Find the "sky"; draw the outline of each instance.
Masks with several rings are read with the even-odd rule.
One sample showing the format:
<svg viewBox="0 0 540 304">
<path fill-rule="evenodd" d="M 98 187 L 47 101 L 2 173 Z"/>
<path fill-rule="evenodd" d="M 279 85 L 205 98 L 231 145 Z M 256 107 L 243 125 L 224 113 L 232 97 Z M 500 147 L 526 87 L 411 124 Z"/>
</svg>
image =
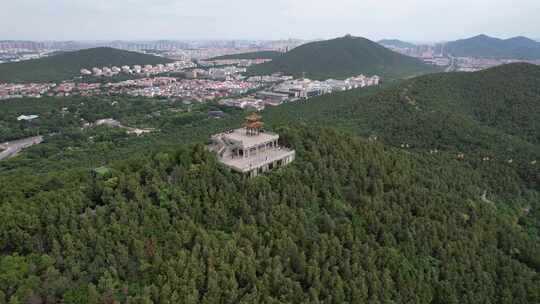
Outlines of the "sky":
<svg viewBox="0 0 540 304">
<path fill-rule="evenodd" d="M 503 38 L 522 36 L 540 39 L 540 0 L 323 0 L 103 0 L 1 0 L 0 9 L 0 40 L 147 40 L 170 39 L 174 40 L 195 39 L 259 39 L 270 40 L 291 38 L 310 39 L 331 38 L 350 34 L 376 40 L 384 38 L 395 38 L 415 42 L 432 42 L 453 40 L 483 34 Z"/>
</svg>

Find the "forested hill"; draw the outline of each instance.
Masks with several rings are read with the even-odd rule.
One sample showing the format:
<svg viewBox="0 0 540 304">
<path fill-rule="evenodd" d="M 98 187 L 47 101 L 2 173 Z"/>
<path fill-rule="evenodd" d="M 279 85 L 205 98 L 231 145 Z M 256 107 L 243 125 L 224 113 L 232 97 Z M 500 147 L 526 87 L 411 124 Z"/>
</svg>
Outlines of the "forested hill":
<svg viewBox="0 0 540 304">
<path fill-rule="evenodd" d="M 360 90 L 331 95 L 311 100 L 309 104 L 301 105 L 291 104 L 269 110 L 269 116 L 276 119 L 276 125 L 292 120 L 309 121 L 313 119 L 325 119 L 333 125 L 361 123 L 363 131 L 375 130 L 379 127 L 388 127 L 393 125 L 397 128 L 413 124 L 414 119 L 433 117 L 433 124 L 445 122 L 435 118 L 444 116 L 449 119 L 455 119 L 474 124 L 487 130 L 488 128 L 534 144 L 540 144 L 540 66 L 523 63 L 515 63 L 473 73 L 443 73 L 426 75 L 406 81 L 370 96 L 364 96 Z M 424 132 L 434 132 L 431 125 L 424 128 L 412 129 L 403 129 L 419 136 Z M 447 125 L 448 132 L 457 132 L 453 135 L 461 138 L 456 129 L 461 129 L 459 124 L 453 126 Z M 429 141 L 441 140 L 440 136 Z"/>
<path fill-rule="evenodd" d="M 483 126 L 490 127 L 511 135 L 536 144 L 540 144 L 540 66 L 523 63 L 517 63 L 497 67 L 474 73 L 454 73 L 436 74 L 411 80 L 400 88 L 400 100 L 420 108 L 447 112 L 466 116 Z"/>
<path fill-rule="evenodd" d="M 474 73 L 459 73 L 431 74 L 409 80 L 377 94 L 365 96 L 359 91 L 346 92 L 314 99 L 305 104 L 289 104 L 268 110 L 267 117 L 271 118 L 271 124 L 277 126 L 292 121 L 301 121 L 309 124 L 331 126 L 367 137 L 375 137 L 395 147 L 403 147 L 426 152 L 450 151 L 457 155 L 464 152 L 464 157 L 474 160 L 509 162 L 520 168 L 525 179 L 540 191 L 540 168 L 537 164 L 540 157 L 540 67 L 527 64 L 512 64 Z"/>
<path fill-rule="evenodd" d="M 400 78 L 412 76 L 435 71 L 435 69 L 414 58 L 399 54 L 365 38 L 347 36 L 331 40 L 308 43 L 298 47 L 267 63 L 254 66 L 247 71 L 251 74 L 269 74 L 279 72 L 299 77 L 305 73 L 306 77 L 314 79 L 345 78 L 360 74 L 375 74 L 391 78 Z"/>
<path fill-rule="evenodd" d="M 282 52 L 274 51 L 258 51 L 256 52 L 252 52 L 236 54 L 226 55 L 212 58 L 212 60 L 219 60 L 240 59 L 274 59 L 282 55 L 283 54 Z"/>
<path fill-rule="evenodd" d="M 70 52 L 61 53 L 49 57 L 13 63 L 0 64 L 0 82 L 36 82 L 59 81 L 68 80 L 80 75 L 80 69 L 85 68 L 90 69 L 94 67 L 106 67 L 128 65 L 162 64 L 172 62 L 171 60 L 161 57 L 111 48 L 102 47 Z"/>
<path fill-rule="evenodd" d="M 0 212 L 0 300 L 4 302 L 125 303 L 483 303 L 535 303 L 540 301 L 539 277 L 540 252 L 538 236 L 519 207 L 523 200 L 519 179 L 512 169 L 503 167 L 490 181 L 483 177 L 488 167 L 472 168 L 464 162 L 442 155 L 422 156 L 387 148 L 379 143 L 348 136 L 330 130 L 297 126 L 279 130 L 283 144 L 296 148 L 299 157 L 290 167 L 253 179 L 245 179 L 222 168 L 202 146 L 109 164 L 109 168 L 92 178 L 88 172 L 68 172 L 39 178 L 28 176 L 2 181 Z"/>
<path fill-rule="evenodd" d="M 503 58 L 530 59 L 540 59 L 540 43 L 525 37 L 515 37 L 507 39 L 502 39 L 491 37 L 484 35 L 479 35 L 474 37 L 449 42 L 444 44 L 444 49 L 445 53 L 458 57 L 480 57 Z"/>
<path fill-rule="evenodd" d="M 209 119 L 207 111 L 217 105 L 199 104 L 184 110 L 182 104 L 170 101 L 119 97 L 24 100 L 0 105 L 8 123 L 1 125 L 7 134 L 13 130 L 40 127 L 55 133 L 42 144 L 25 150 L 19 157 L 0 162 L 0 303 L 295 303 L 540 303 L 540 176 L 538 132 L 539 67 L 523 64 L 514 64 L 476 73 L 434 74 L 405 81 L 382 89 L 376 87 L 333 94 L 268 109 L 262 113 L 267 127 L 280 133 L 281 144 L 296 149 L 298 158 L 289 166 L 249 180 L 226 170 L 202 145 L 210 134 L 240 125 L 245 112 L 225 107 L 223 119 Z M 80 118 L 91 121 L 110 116 L 130 125 L 160 129 L 140 137 L 127 135 L 123 130 L 104 127 L 80 130 Z M 32 107 L 40 110 L 40 120 L 33 124 L 19 124 L 14 117 Z"/>
</svg>

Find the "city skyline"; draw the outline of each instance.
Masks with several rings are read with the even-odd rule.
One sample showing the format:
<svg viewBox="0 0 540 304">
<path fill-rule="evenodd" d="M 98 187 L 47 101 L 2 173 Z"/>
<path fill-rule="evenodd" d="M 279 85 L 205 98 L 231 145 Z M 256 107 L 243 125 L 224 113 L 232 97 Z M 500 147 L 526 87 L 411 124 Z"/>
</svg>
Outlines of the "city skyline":
<svg viewBox="0 0 540 304">
<path fill-rule="evenodd" d="M 479 0 L 472 3 L 464 0 L 437 2 L 422 0 L 408 0 L 397 3 L 383 3 L 373 0 L 364 1 L 342 0 L 333 1 L 283 0 L 268 2 L 240 0 L 230 1 L 225 5 L 217 0 L 183 1 L 165 0 L 144 1 L 138 0 L 94 1 L 90 2 L 77 0 L 51 0 L 45 4 L 38 0 L 21 0 L 4 3 L 0 12 L 0 40 L 108 41 L 113 40 L 190 40 L 194 39 L 209 40 L 213 39 L 228 40 L 248 39 L 259 40 L 272 40 L 293 38 L 306 39 L 325 39 L 350 34 L 376 40 L 386 38 L 395 38 L 415 42 L 432 42 L 454 40 L 482 34 L 503 38 L 515 36 L 526 36 L 532 38 L 540 38 L 540 28 L 534 12 L 540 11 L 540 1 L 520 0 L 512 2 Z"/>
</svg>

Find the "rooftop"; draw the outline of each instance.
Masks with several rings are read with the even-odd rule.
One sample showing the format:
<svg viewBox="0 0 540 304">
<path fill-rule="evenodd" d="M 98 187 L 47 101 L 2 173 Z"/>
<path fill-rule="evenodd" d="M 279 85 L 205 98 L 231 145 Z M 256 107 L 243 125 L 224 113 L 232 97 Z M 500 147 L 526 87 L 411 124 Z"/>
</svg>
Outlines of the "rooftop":
<svg viewBox="0 0 540 304">
<path fill-rule="evenodd" d="M 248 135 L 245 128 L 240 128 L 230 131 L 232 132 L 223 134 L 222 138 L 228 141 L 230 141 L 244 147 L 250 147 L 274 141 L 279 139 L 279 135 L 274 133 L 268 132 L 261 132 L 256 135 Z"/>
<path fill-rule="evenodd" d="M 221 162 L 237 171 L 242 172 L 248 172 L 266 165 L 271 164 L 276 161 L 282 160 L 289 156 L 293 156 L 296 151 L 280 147 L 282 148 L 268 150 L 261 154 L 247 158 L 240 157 L 236 158 L 226 157 L 220 158 Z"/>
</svg>

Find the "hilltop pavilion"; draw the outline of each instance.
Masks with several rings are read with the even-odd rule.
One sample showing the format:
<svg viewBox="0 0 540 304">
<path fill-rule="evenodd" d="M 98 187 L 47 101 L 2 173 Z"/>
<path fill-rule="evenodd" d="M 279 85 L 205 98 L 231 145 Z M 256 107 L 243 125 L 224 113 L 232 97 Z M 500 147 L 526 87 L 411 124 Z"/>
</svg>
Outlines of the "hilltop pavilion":
<svg viewBox="0 0 540 304">
<path fill-rule="evenodd" d="M 261 120 L 261 116 L 255 113 L 253 113 L 246 118 L 243 128 L 228 131 L 211 136 L 212 143 L 208 148 L 216 153 L 220 162 L 234 171 L 254 177 L 267 171 L 287 165 L 293 161 L 295 157 L 295 151 L 279 146 L 279 135 L 274 133 L 268 132 L 263 130 L 264 123 Z"/>
</svg>

